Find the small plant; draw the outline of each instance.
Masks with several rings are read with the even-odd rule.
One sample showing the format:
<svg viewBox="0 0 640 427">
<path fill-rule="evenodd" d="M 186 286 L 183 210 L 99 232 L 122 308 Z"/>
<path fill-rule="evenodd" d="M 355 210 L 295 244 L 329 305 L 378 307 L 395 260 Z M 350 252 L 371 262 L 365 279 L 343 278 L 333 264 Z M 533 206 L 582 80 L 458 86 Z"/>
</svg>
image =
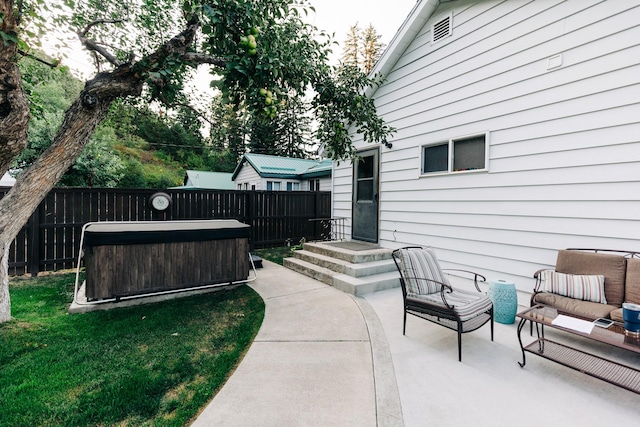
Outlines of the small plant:
<svg viewBox="0 0 640 427">
<path fill-rule="evenodd" d="M 300 250 L 304 248 L 304 244 L 306 241 L 305 237 L 302 237 L 299 242 L 299 244 L 291 247 L 291 252 L 293 252 L 297 250 Z"/>
</svg>

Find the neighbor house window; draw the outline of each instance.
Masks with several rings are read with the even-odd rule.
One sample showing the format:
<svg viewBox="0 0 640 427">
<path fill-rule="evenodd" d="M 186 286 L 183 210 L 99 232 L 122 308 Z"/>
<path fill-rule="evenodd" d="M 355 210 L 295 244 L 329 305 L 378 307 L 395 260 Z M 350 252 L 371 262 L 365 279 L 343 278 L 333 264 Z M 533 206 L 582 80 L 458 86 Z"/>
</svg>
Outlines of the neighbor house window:
<svg viewBox="0 0 640 427">
<path fill-rule="evenodd" d="M 487 134 L 481 134 L 468 137 L 457 138 L 442 142 L 425 145 L 422 149 L 422 174 L 441 173 L 450 173 L 470 171 L 487 170 Z"/>
<path fill-rule="evenodd" d="M 313 179 L 309 180 L 309 191 L 320 191 L 320 180 L 318 179 Z"/>
<path fill-rule="evenodd" d="M 300 184 L 299 183 L 287 182 L 287 191 L 299 191 L 300 187 L 299 189 Z"/>
<path fill-rule="evenodd" d="M 277 181 L 267 181 L 267 191 L 280 191 L 281 187 L 281 182 Z"/>
</svg>

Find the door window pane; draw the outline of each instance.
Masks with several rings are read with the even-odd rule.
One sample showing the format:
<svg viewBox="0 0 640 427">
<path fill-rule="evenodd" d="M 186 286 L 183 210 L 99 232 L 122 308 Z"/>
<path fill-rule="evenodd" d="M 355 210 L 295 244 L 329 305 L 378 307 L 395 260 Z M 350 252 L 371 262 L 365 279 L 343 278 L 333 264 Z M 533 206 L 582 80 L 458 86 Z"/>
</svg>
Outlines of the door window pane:
<svg viewBox="0 0 640 427">
<path fill-rule="evenodd" d="M 357 170 L 357 179 L 366 178 L 372 178 L 374 174 L 374 156 L 369 156 L 358 159 Z"/>
<path fill-rule="evenodd" d="M 358 180 L 357 187 L 357 201 L 369 201 L 373 200 L 373 179 L 367 179 L 365 180 Z"/>
</svg>

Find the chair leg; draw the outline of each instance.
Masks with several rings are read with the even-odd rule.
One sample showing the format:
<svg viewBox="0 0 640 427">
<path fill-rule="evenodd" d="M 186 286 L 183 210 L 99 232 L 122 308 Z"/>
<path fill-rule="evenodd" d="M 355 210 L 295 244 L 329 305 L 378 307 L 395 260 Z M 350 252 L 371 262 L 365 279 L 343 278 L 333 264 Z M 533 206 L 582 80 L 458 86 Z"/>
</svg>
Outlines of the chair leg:
<svg viewBox="0 0 640 427">
<path fill-rule="evenodd" d="M 491 341 L 494 341 L 494 313 L 492 308 L 491 313 L 491 326 L 490 324 L 491 332 Z"/>
<path fill-rule="evenodd" d="M 405 308 L 404 312 L 403 327 L 403 335 L 405 335 L 406 329 L 407 313 Z"/>
<path fill-rule="evenodd" d="M 462 356 L 462 343 L 461 345 L 462 333 L 461 328 L 462 326 L 460 322 L 458 326 L 458 332 L 457 330 L 458 336 L 458 348 L 459 362 L 461 362 Z"/>
</svg>

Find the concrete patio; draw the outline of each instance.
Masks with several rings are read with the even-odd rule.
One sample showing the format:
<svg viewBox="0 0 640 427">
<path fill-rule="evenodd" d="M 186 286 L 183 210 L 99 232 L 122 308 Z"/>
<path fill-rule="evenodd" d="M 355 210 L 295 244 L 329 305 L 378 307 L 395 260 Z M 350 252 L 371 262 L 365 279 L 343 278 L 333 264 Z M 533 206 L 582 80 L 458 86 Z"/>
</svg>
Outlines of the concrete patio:
<svg viewBox="0 0 640 427">
<path fill-rule="evenodd" d="M 267 261 L 252 286 L 266 301 L 266 313 L 262 328 L 244 359 L 226 384 L 192 425 L 197 426 L 444 426 L 560 425 L 573 426 L 636 425 L 640 419 L 640 396 L 528 353 L 527 364 L 521 369 L 518 364 L 522 357 L 517 338 L 516 324 L 506 325 L 495 322 L 495 340 L 491 343 L 489 326 L 463 336 L 463 361 L 457 362 L 456 333 L 412 316 L 408 319 L 406 336 L 402 336 L 402 296 L 399 288 L 381 291 L 361 297 L 354 296 Z M 640 359 L 637 354 L 573 339 L 575 345 L 587 345 L 590 349 L 640 368 Z M 563 333 L 562 340 L 568 341 L 572 338 Z M 522 336 L 529 340 L 528 332 Z"/>
</svg>

